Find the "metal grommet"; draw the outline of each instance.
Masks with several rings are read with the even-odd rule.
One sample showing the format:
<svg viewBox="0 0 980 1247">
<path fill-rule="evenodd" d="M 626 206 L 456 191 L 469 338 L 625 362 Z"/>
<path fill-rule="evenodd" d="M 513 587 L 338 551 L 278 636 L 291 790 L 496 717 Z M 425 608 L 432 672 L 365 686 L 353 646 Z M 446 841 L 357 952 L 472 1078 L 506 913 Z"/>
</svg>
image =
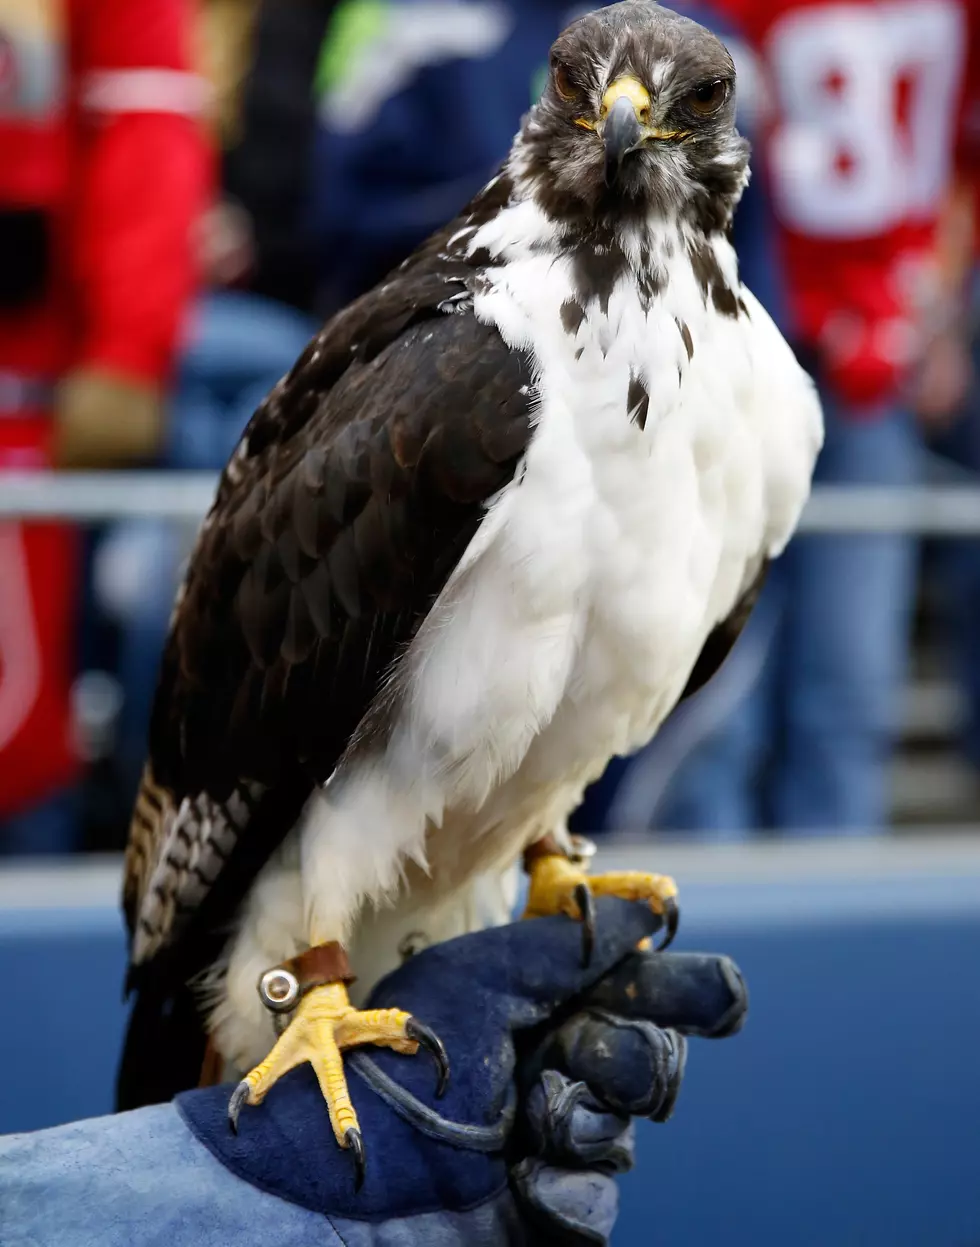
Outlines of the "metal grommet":
<svg viewBox="0 0 980 1247">
<path fill-rule="evenodd" d="M 570 851 L 568 857 L 570 862 L 575 865 L 586 866 L 595 855 L 597 850 L 595 842 L 581 835 L 573 834 L 569 836 L 570 844 Z"/>
<path fill-rule="evenodd" d="M 259 981 L 258 992 L 265 1007 L 274 1013 L 279 1014 L 291 1011 L 298 1004 L 300 993 L 299 982 L 293 973 L 281 967 L 276 967 L 265 972 Z"/>
<path fill-rule="evenodd" d="M 398 952 L 403 962 L 416 955 L 431 944 L 431 940 L 424 931 L 412 931 L 403 937 L 398 946 Z"/>
</svg>

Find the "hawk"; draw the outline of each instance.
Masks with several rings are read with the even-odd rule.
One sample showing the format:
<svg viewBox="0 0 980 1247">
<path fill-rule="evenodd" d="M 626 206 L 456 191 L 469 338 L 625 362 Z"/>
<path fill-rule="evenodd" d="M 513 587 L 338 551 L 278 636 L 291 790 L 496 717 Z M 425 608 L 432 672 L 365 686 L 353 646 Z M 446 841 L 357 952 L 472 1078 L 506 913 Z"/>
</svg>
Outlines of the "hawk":
<svg viewBox="0 0 980 1247">
<path fill-rule="evenodd" d="M 231 1120 L 301 1061 L 314 1064 L 338 1142 L 364 1167 L 364 1144 L 344 1081 L 343 1050 L 370 1042 L 410 1054 L 429 1047 L 446 1076 L 446 1053 L 423 1021 L 396 1010 L 360 1012 L 348 992 L 355 970 L 369 982 L 423 938 L 441 939 L 477 924 L 522 853 L 531 876 L 528 912 L 587 916 L 595 893 L 648 899 L 672 936 L 678 909 L 672 880 L 642 873 L 588 876 L 568 834 L 567 817 L 610 758 L 647 743 L 673 706 L 713 674 L 741 629 L 767 564 L 788 542 L 806 497 L 823 427 L 816 389 L 761 306 L 739 280 L 729 225 L 748 175 L 748 145 L 734 129 L 735 68 L 727 49 L 706 29 L 647 0 L 628 0 L 577 19 L 553 44 L 547 88 L 525 118 L 501 173 L 381 284 L 331 319 L 254 415 L 221 478 L 173 612 L 126 859 L 124 903 L 132 938 L 129 983 L 136 996 L 118 1087 L 123 1107 L 163 1098 L 197 1081 L 204 1046 L 243 1077 L 231 1100 Z"/>
</svg>

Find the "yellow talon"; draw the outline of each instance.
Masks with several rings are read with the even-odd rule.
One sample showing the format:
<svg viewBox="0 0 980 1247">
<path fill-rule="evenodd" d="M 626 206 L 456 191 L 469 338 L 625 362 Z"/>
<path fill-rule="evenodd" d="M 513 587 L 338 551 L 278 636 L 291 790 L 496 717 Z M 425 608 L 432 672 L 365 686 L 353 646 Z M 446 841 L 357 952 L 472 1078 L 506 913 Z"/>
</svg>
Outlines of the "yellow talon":
<svg viewBox="0 0 980 1247">
<path fill-rule="evenodd" d="M 312 1064 L 338 1145 L 353 1150 L 357 1167 L 357 1187 L 362 1184 L 364 1172 L 364 1148 L 356 1113 L 352 1105 L 343 1066 L 342 1051 L 369 1043 L 386 1047 L 406 1055 L 415 1055 L 421 1045 L 432 1053 L 439 1068 L 438 1096 L 444 1091 L 448 1075 L 448 1059 L 442 1045 L 433 1032 L 408 1013 L 396 1008 L 358 1011 L 350 1003 L 345 983 L 338 982 L 313 987 L 301 998 L 290 1021 L 266 1059 L 249 1072 L 238 1085 L 229 1102 L 229 1121 L 235 1131 L 242 1104 L 259 1105 L 278 1080 L 305 1061 Z"/>
<path fill-rule="evenodd" d="M 536 917 L 561 913 L 583 920 L 584 959 L 587 965 L 591 955 L 595 922 L 593 898 L 597 896 L 613 896 L 632 901 L 647 901 L 654 912 L 663 916 L 665 935 L 658 948 L 666 948 L 676 933 L 679 916 L 677 900 L 678 891 L 674 880 L 667 876 L 635 871 L 613 872 L 591 876 L 578 864 L 561 853 L 545 853 L 534 856 L 528 863 L 530 886 L 524 917 Z"/>
<path fill-rule="evenodd" d="M 551 854 L 537 858 L 529 867 L 530 886 L 524 918 L 538 917 L 561 913 L 573 917 L 581 917 L 580 907 L 575 898 L 575 890 L 583 882 L 588 886 L 593 882 L 582 868 L 561 854 Z"/>
<path fill-rule="evenodd" d="M 343 1070 L 341 1050 L 358 1042 L 357 1021 L 360 1016 L 350 1003 L 346 987 L 340 982 L 312 988 L 300 1001 L 291 1020 L 267 1058 L 245 1076 L 243 1083 L 248 1089 L 243 1101 L 251 1106 L 260 1104 L 274 1084 L 293 1068 L 306 1062 L 312 1064 L 330 1115 L 331 1122 L 338 1144 L 346 1147 L 345 1137 L 347 1130 L 359 1128 L 356 1115 L 351 1104 Z M 360 1042 L 384 1042 L 384 1037 L 376 1027 L 371 1027 L 370 1036 Z M 404 1044 L 404 1023 L 410 1015 L 402 1014 L 402 1027 L 397 1032 L 398 1040 Z M 412 1052 L 417 1049 L 417 1044 L 399 1050 Z M 395 1039 L 397 1029 L 394 1025 L 388 1033 Z"/>
<path fill-rule="evenodd" d="M 675 881 L 669 876 L 636 871 L 607 872 L 588 880 L 593 895 L 609 895 L 632 901 L 647 900 L 653 911 L 659 914 L 666 914 L 670 901 L 676 901 L 678 890 Z"/>
</svg>

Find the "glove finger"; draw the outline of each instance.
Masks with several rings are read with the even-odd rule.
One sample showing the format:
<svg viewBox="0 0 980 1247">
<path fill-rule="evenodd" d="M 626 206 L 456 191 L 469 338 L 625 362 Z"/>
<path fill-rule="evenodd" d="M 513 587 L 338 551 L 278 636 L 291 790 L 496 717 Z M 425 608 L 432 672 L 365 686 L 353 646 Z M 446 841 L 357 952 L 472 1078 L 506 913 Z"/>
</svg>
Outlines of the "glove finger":
<svg viewBox="0 0 980 1247">
<path fill-rule="evenodd" d="M 439 1114 L 454 1121 L 485 1125 L 499 1123 L 504 1115 L 517 1060 L 516 1044 L 537 1045 L 536 1028 L 549 1023 L 555 1011 L 595 984 L 662 922 L 648 905 L 602 896 L 596 903 L 597 927 L 592 959 L 586 968 L 582 963 L 582 924 L 563 915 L 518 922 L 465 935 L 425 948 L 377 985 L 369 999 L 368 1008 L 396 1007 L 410 1013 L 443 1040 L 451 1070 L 448 1087 L 438 1106 Z M 428 1061 L 406 1061 L 396 1052 L 378 1047 L 369 1054 L 371 1063 L 413 1096 L 435 1108 L 435 1081 Z"/>
<path fill-rule="evenodd" d="M 547 1020 L 555 1010 L 593 986 L 662 923 L 647 905 L 604 896 L 596 902 L 597 931 L 590 965 L 582 966 L 582 924 L 563 915 L 521 921 L 464 935 L 424 949 L 376 986 L 368 1002 L 371 1008 L 397 1007 L 416 1014 L 438 1034 L 454 1035 L 457 1051 L 484 1051 L 486 1036 L 496 1031 L 528 1029 Z"/>
<path fill-rule="evenodd" d="M 627 1172 L 633 1165 L 633 1137 L 632 1124 L 628 1116 L 611 1111 L 597 1100 L 583 1081 L 575 1081 L 555 1069 L 546 1069 L 527 1095 L 525 1105 L 527 1125 L 530 1132 L 532 1153 L 562 1167 L 601 1167 L 608 1172 Z"/>
<path fill-rule="evenodd" d="M 618 1188 L 614 1178 L 598 1171 L 560 1168 L 532 1158 L 523 1161 L 511 1171 L 512 1188 L 522 1207 L 526 1221 L 534 1233 L 533 1242 L 540 1245 L 551 1244 L 567 1247 L 601 1247 L 609 1241 L 618 1211 Z"/>
<path fill-rule="evenodd" d="M 743 1025 L 748 1005 L 748 994 L 745 982 L 735 963 L 728 957 L 708 954 L 637 952 L 627 958 L 602 979 L 587 995 L 585 1003 L 624 1018 L 648 1020 L 657 1026 L 704 1037 L 719 1038 L 736 1033 Z"/>
<path fill-rule="evenodd" d="M 671 1115 L 683 1076 L 686 1059 L 686 1040 L 676 1032 L 661 1029 L 644 1019 L 630 1019 L 593 1009 L 574 1015 L 547 1039 L 538 1059 L 544 1068 L 558 1068 L 572 1080 L 585 1082 L 597 1100 L 615 1113 L 664 1121 Z"/>
</svg>

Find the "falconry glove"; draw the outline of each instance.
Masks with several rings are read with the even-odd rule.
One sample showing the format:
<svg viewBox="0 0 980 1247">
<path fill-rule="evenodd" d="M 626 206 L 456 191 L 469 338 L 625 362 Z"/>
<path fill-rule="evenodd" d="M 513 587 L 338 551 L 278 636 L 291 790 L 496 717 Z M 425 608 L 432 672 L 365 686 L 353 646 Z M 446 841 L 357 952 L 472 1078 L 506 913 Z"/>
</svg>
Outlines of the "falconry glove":
<svg viewBox="0 0 980 1247">
<path fill-rule="evenodd" d="M 646 906 L 603 897 L 597 903 L 597 937 L 589 967 L 583 969 L 579 925 L 562 916 L 526 921 L 461 937 L 419 953 L 377 987 L 368 1007 L 383 1008 L 396 998 L 434 1022 L 451 1058 L 452 1077 L 441 1099 L 431 1064 L 378 1048 L 360 1049 L 350 1061 L 352 1099 L 373 1140 L 362 1188 L 356 1191 L 351 1159 L 337 1148 L 312 1069 L 299 1066 L 271 1090 L 262 1113 L 243 1114 L 237 1136 L 227 1126 L 227 1086 L 185 1093 L 172 1104 L 0 1141 L 0 1238 L 6 1246 L 81 1247 L 165 1242 L 170 1247 L 236 1242 L 241 1247 L 337 1242 L 350 1247 L 494 1247 L 498 1244 L 601 1244 L 608 1241 L 618 1207 L 615 1176 L 632 1164 L 632 1117 L 666 1120 L 673 1107 L 685 1065 L 685 1033 L 721 1037 L 739 1029 L 746 1009 L 745 985 L 727 957 L 637 950 L 661 920 Z"/>
</svg>

